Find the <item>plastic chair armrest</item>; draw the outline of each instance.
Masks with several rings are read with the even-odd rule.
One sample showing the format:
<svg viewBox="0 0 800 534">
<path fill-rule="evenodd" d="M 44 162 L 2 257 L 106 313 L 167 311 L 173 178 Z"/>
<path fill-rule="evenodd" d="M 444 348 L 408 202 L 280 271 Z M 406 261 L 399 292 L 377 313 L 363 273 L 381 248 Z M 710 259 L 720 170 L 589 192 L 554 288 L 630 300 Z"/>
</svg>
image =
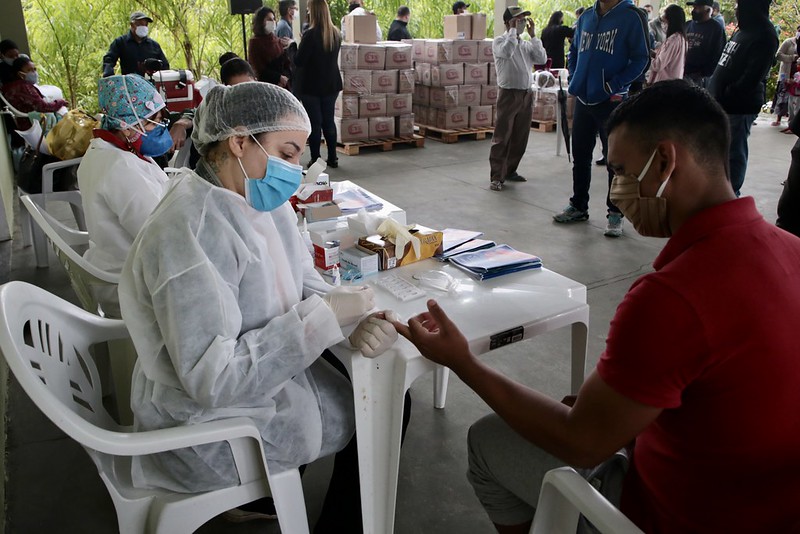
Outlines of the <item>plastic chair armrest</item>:
<svg viewBox="0 0 800 534">
<path fill-rule="evenodd" d="M 589 519 L 600 532 L 619 534 L 645 534 L 637 527 L 581 476 L 571 468 L 564 467 L 548 471 L 543 480 L 536 514 L 530 534 L 575 533 L 580 513 Z"/>
<path fill-rule="evenodd" d="M 47 164 L 42 167 L 42 194 L 46 195 L 53 192 L 53 177 L 55 171 L 64 168 L 79 165 L 82 159 L 81 157 L 60 161 Z"/>
</svg>

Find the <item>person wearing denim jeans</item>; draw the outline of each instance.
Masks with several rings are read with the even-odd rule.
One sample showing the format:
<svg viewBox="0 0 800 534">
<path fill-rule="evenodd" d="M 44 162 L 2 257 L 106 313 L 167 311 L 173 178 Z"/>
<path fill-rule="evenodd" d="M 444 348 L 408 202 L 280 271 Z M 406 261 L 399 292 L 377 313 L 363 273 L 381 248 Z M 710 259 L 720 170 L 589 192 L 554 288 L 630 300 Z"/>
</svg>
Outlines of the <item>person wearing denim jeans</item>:
<svg viewBox="0 0 800 534">
<path fill-rule="evenodd" d="M 726 45 L 708 85 L 708 91 L 720 104 L 728 115 L 731 134 L 729 161 L 729 175 L 734 191 L 738 197 L 745 178 L 748 158 L 748 139 L 753 122 L 766 99 L 766 80 L 774 63 L 778 47 L 778 37 L 769 18 L 770 0 L 739 1 L 736 12 L 739 27 Z"/>
<path fill-rule="evenodd" d="M 632 83 L 641 77 L 647 69 L 650 54 L 648 22 L 645 12 L 637 8 L 631 0 L 599 0 L 594 6 L 586 10 L 578 20 L 569 55 L 568 68 L 570 75 L 569 92 L 576 97 L 572 134 L 573 170 L 573 193 L 568 206 L 554 217 L 555 222 L 562 223 L 586 221 L 589 217 L 588 206 L 593 153 L 598 133 L 603 147 L 603 161 L 607 156 L 605 123 L 613 110 L 627 94 Z M 622 214 L 607 197 L 608 221 L 605 235 L 615 238 L 622 235 Z M 613 175 L 609 172 L 609 187 Z"/>
</svg>

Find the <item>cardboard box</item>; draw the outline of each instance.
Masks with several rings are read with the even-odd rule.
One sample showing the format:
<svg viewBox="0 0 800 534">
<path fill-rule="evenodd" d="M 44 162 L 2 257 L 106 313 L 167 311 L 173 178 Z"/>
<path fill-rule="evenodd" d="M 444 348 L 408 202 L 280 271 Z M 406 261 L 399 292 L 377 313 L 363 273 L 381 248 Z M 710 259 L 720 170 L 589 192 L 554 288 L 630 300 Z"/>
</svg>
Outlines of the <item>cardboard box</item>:
<svg viewBox="0 0 800 534">
<path fill-rule="evenodd" d="M 467 63 L 465 65 L 464 84 L 484 85 L 488 84 L 488 63 Z"/>
<path fill-rule="evenodd" d="M 339 246 L 333 244 L 337 242 L 329 242 L 322 245 L 314 243 L 313 245 L 314 251 L 314 265 L 323 270 L 329 270 L 338 265 L 339 263 Z"/>
<path fill-rule="evenodd" d="M 469 125 L 469 107 L 456 107 L 451 109 L 436 109 L 436 120 L 434 126 L 441 129 L 445 129 L 449 130 L 461 128 L 467 128 Z"/>
<path fill-rule="evenodd" d="M 346 119 L 359 117 L 359 103 L 358 96 L 349 94 L 340 93 L 335 103 L 335 116 Z"/>
<path fill-rule="evenodd" d="M 334 119 L 336 126 L 338 140 L 342 142 L 355 142 L 368 139 L 369 129 L 367 118 L 351 119 L 344 119 L 336 117 Z"/>
<path fill-rule="evenodd" d="M 481 92 L 480 105 L 495 105 L 497 100 L 498 92 L 498 87 L 491 85 L 485 85 L 481 87 Z"/>
<path fill-rule="evenodd" d="M 419 73 L 418 76 L 422 85 L 429 86 L 431 85 L 431 65 L 427 63 L 418 63 L 415 68 Z"/>
<path fill-rule="evenodd" d="M 420 230 L 410 229 L 412 236 L 417 237 L 420 241 L 420 256 L 417 255 L 412 244 L 408 242 L 404 249 L 403 254 L 397 266 L 403 266 L 425 259 L 430 258 L 442 252 L 443 244 L 443 232 L 428 229 L 424 230 Z"/>
<path fill-rule="evenodd" d="M 313 184 L 302 184 L 297 191 L 291 198 L 296 200 L 300 204 L 309 204 L 333 201 L 333 189 L 329 186 L 325 186 Z"/>
<path fill-rule="evenodd" d="M 426 41 L 425 48 L 425 56 L 424 61 L 433 65 L 453 63 L 455 60 L 453 54 L 453 41 L 441 39 L 432 39 Z"/>
<path fill-rule="evenodd" d="M 536 91 L 534 101 L 536 105 L 557 105 L 557 94 L 555 93 L 540 91 Z"/>
<path fill-rule="evenodd" d="M 469 115 L 469 128 L 490 128 L 492 125 L 492 108 L 491 104 L 486 106 L 470 106 Z"/>
<path fill-rule="evenodd" d="M 413 93 L 415 85 L 415 71 L 411 69 L 398 70 L 398 93 Z"/>
<path fill-rule="evenodd" d="M 444 36 L 446 39 L 459 40 L 471 39 L 472 31 L 472 16 L 468 15 L 444 15 Z"/>
<path fill-rule="evenodd" d="M 415 87 L 413 97 L 413 103 L 426 106 L 430 106 L 430 94 L 431 88 L 427 86 L 419 85 Z"/>
<path fill-rule="evenodd" d="M 376 16 L 372 14 L 368 13 L 363 15 L 349 15 L 344 17 L 345 42 L 351 43 L 368 44 L 374 44 L 377 42 L 376 33 Z"/>
<path fill-rule="evenodd" d="M 556 117 L 556 106 L 552 104 L 545 104 L 543 105 L 538 103 L 534 105 L 532 120 L 545 122 L 548 121 L 555 121 Z"/>
<path fill-rule="evenodd" d="M 426 39 L 412 39 L 412 44 L 413 60 L 419 62 L 424 61 L 425 55 Z"/>
<path fill-rule="evenodd" d="M 372 71 L 372 93 L 376 94 L 379 93 L 398 93 L 398 70 L 382 70 L 380 71 Z"/>
<path fill-rule="evenodd" d="M 391 41 L 384 44 L 385 48 L 385 69 L 411 69 L 413 64 L 413 47 L 414 46 Z"/>
<path fill-rule="evenodd" d="M 364 70 L 382 70 L 385 68 L 386 54 L 386 46 L 374 44 L 374 45 L 363 44 L 361 45 L 357 45 L 357 69 Z"/>
<path fill-rule="evenodd" d="M 364 95 L 359 97 L 359 118 L 367 118 L 387 115 L 387 106 L 386 95 Z"/>
<path fill-rule="evenodd" d="M 343 92 L 347 94 L 359 94 L 366 95 L 372 93 L 372 71 L 366 70 L 352 70 L 342 72 L 343 86 Z"/>
<path fill-rule="evenodd" d="M 489 66 L 489 70 L 488 85 L 498 85 L 497 82 L 497 77 L 496 68 L 494 63 L 490 63 Z"/>
<path fill-rule="evenodd" d="M 339 225 L 334 222 L 335 226 L 331 227 L 327 227 L 323 229 L 313 229 L 309 231 L 312 244 L 316 244 L 323 247 L 325 243 L 332 241 L 340 241 L 339 251 L 356 246 L 356 237 L 350 232 L 348 227 Z"/>
<path fill-rule="evenodd" d="M 423 259 L 430 258 L 442 251 L 443 241 L 443 233 L 439 231 L 416 231 L 412 230 L 411 233 L 420 239 L 420 254 L 418 258 L 411 243 L 407 244 L 399 260 L 395 256 L 396 249 L 394 244 L 389 240 L 377 235 L 359 238 L 357 247 L 376 253 L 379 259 L 379 270 L 387 270 L 399 266 L 407 265 Z"/>
<path fill-rule="evenodd" d="M 471 25 L 472 29 L 470 39 L 477 39 L 475 40 L 483 39 L 487 37 L 487 18 L 486 14 L 480 13 L 474 13 L 470 14 L 472 21 Z"/>
<path fill-rule="evenodd" d="M 414 133 L 415 114 L 405 114 L 395 117 L 396 135 L 398 137 L 413 137 Z"/>
<path fill-rule="evenodd" d="M 451 109 L 459 106 L 459 90 L 458 86 L 446 86 L 444 87 L 434 87 L 430 88 L 430 94 L 429 105 L 434 108 L 445 109 Z"/>
<path fill-rule="evenodd" d="M 339 64 L 340 70 L 346 71 L 347 70 L 353 70 L 358 69 L 358 44 L 342 43 L 341 46 L 339 56 Z"/>
<path fill-rule="evenodd" d="M 340 217 L 342 214 L 338 206 L 332 202 L 323 202 L 321 203 L 302 204 L 298 203 L 297 207 L 309 223 Z"/>
<path fill-rule="evenodd" d="M 452 47 L 454 62 L 469 62 L 474 63 L 478 61 L 478 45 L 477 41 L 460 41 L 454 42 Z"/>
<path fill-rule="evenodd" d="M 391 94 L 386 96 L 386 116 L 396 116 L 408 114 L 412 112 L 412 94 Z"/>
<path fill-rule="evenodd" d="M 377 273 L 379 269 L 379 258 L 376 253 L 356 246 L 351 248 L 345 249 L 340 251 L 339 259 L 342 267 L 356 270 L 364 277 Z"/>
<path fill-rule="evenodd" d="M 376 254 L 378 259 L 378 267 L 380 271 L 388 270 L 397 266 L 397 260 L 395 257 L 395 245 L 389 241 L 384 239 L 377 234 L 372 236 L 362 237 L 358 239 L 357 247 Z"/>
<path fill-rule="evenodd" d="M 394 137 L 395 127 L 395 122 L 394 117 L 372 117 L 368 119 L 369 123 L 369 139 L 381 139 Z"/>
<path fill-rule="evenodd" d="M 492 47 L 493 39 L 486 39 L 478 41 L 478 60 L 476 61 L 482 62 L 495 63 Z"/>
<path fill-rule="evenodd" d="M 461 106 L 476 106 L 481 105 L 481 86 L 477 85 L 464 85 L 459 87 L 458 104 Z"/>
<path fill-rule="evenodd" d="M 435 87 L 439 87 L 464 84 L 464 63 L 456 63 L 454 64 L 444 64 L 431 66 L 431 86 Z"/>
</svg>

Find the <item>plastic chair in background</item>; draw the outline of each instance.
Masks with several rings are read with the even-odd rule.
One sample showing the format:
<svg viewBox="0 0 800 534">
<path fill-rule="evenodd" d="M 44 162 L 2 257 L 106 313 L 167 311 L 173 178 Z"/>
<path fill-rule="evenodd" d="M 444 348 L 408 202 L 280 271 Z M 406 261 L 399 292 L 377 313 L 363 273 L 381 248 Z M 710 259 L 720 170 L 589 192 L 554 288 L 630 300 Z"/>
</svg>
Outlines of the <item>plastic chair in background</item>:
<svg viewBox="0 0 800 534">
<path fill-rule="evenodd" d="M 588 482 L 570 467 L 562 467 L 547 472 L 543 480 L 536 512 L 530 534 L 575 534 L 580 515 L 584 515 L 602 534 L 645 534 L 628 519 Z"/>
<path fill-rule="evenodd" d="M 25 392 L 45 415 L 71 438 L 81 444 L 92 459 L 114 503 L 121 533 L 188 533 L 194 531 L 209 519 L 224 511 L 271 494 L 274 499 L 282 532 L 297 534 L 309 533 L 300 475 L 297 469 L 271 474 L 264 458 L 261 437 L 257 428 L 249 418 L 242 417 L 151 431 L 133 432 L 131 428 L 118 425 L 103 407 L 99 375 L 91 357 L 93 346 L 112 340 L 126 338 L 128 333 L 123 321 L 103 318 L 80 309 L 38 287 L 16 280 L 0 287 L 0 348 L 11 370 Z M 227 442 L 231 449 L 240 481 L 238 486 L 203 493 L 187 494 L 158 489 L 141 489 L 133 487 L 131 479 L 131 457 L 157 453 L 222 441 Z"/>
</svg>

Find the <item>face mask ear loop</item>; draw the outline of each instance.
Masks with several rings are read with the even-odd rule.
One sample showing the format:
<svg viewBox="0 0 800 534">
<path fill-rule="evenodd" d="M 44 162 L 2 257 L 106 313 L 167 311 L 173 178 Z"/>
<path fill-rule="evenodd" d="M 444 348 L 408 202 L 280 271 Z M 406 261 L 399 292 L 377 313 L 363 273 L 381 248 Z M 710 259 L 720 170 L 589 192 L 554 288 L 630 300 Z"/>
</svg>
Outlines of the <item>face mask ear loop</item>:
<svg viewBox="0 0 800 534">
<path fill-rule="evenodd" d="M 660 198 L 664 191 L 668 182 L 671 177 L 671 173 L 662 183 L 657 191 L 656 196 L 656 198 Z"/>
<path fill-rule="evenodd" d="M 652 163 L 657 152 L 657 148 L 656 147 L 651 155 L 642 171 L 638 177 L 636 181 L 640 183 L 649 170 Z"/>
</svg>

